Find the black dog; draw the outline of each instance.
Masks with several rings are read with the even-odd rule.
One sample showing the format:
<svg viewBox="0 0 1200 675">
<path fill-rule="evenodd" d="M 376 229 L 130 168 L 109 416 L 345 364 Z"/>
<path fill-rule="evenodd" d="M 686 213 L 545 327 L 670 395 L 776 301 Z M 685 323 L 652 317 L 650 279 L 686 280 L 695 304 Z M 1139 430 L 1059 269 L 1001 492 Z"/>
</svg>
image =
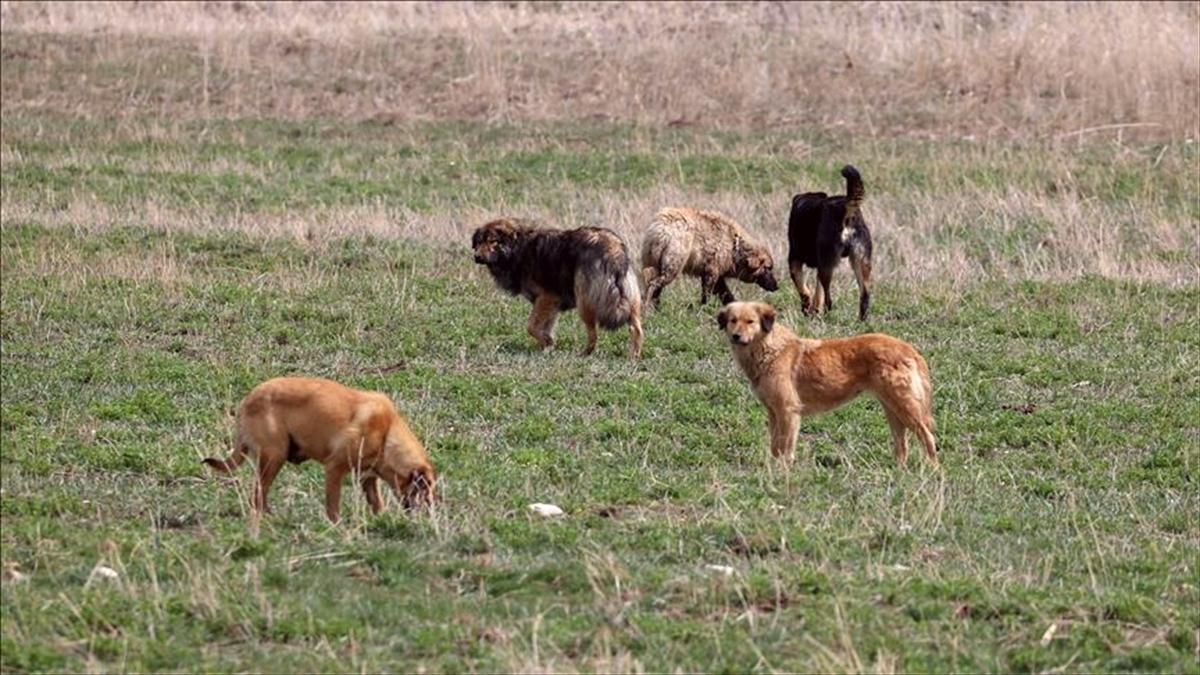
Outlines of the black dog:
<svg viewBox="0 0 1200 675">
<path fill-rule="evenodd" d="M 793 197 L 788 228 L 789 250 L 788 255 L 789 271 L 803 302 L 803 311 L 807 314 L 819 314 L 823 308 L 830 312 L 833 307 L 830 286 L 833 272 L 842 258 L 848 258 L 859 285 L 859 320 L 866 320 L 870 301 L 872 239 L 860 210 L 865 190 L 860 174 L 853 166 L 847 165 L 840 171 L 847 183 L 847 195 L 831 197 L 821 192 L 802 193 Z M 814 295 L 810 295 L 804 279 L 804 266 L 816 269 L 818 280 Z"/>
<path fill-rule="evenodd" d="M 640 354 L 643 340 L 640 287 L 626 244 L 615 232 L 602 228 L 580 228 L 572 230 L 533 227 L 515 220 L 502 218 L 487 223 L 475 230 L 472 239 L 475 262 L 486 265 L 497 285 L 511 294 L 524 296 L 535 305 L 527 329 L 543 349 L 554 346 L 554 329 L 559 313 L 578 307 L 588 333 L 585 354 L 593 352 L 597 339 L 597 324 L 610 331 L 628 323 L 631 333 L 630 353 L 636 359 Z"/>
</svg>

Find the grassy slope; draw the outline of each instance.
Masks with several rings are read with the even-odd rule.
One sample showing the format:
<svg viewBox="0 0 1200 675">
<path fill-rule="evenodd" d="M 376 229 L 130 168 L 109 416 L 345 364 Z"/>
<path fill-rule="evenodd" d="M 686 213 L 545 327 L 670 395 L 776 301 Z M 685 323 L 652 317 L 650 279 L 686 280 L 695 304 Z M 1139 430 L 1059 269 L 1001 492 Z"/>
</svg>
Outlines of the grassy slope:
<svg viewBox="0 0 1200 675">
<path fill-rule="evenodd" d="M 1068 283 L 891 284 L 882 277 L 871 327 L 909 339 L 926 353 L 935 375 L 944 476 L 915 462 L 906 474 L 891 463 L 886 425 L 875 403 L 865 400 L 804 424 L 800 464 L 789 476 L 773 471 L 765 459 L 765 421 L 712 324 L 713 308 L 694 309 L 691 283 L 667 291 L 665 311 L 649 317 L 646 359 L 626 361 L 624 335 L 606 335 L 593 359 L 577 356 L 584 335 L 574 315 L 563 317 L 560 352 L 533 354 L 523 330 L 528 304 L 502 297 L 472 264 L 464 243 L 349 238 L 308 243 L 235 233 L 166 233 L 133 226 L 94 232 L 45 227 L 34 217 L 2 224 L 3 558 L 31 577 L 2 587 L 5 668 L 233 669 L 653 669 L 1142 669 L 1195 671 L 1200 628 L 1198 400 L 1199 291 L 1087 278 Z M 157 142 L 102 128 L 39 139 L 33 121 L 5 119 L 4 200 L 47 214 L 80 195 L 134 210 L 148 199 L 180 200 L 211 212 L 397 200 L 409 204 L 539 204 L 545 191 L 634 189 L 662 178 L 654 157 L 695 146 L 714 159 L 677 179 L 738 190 L 804 170 L 746 139 L 683 133 L 620 141 L 650 164 L 595 164 L 594 146 L 614 142 L 585 128 L 510 136 L 478 127 L 388 131 L 483 159 L 449 168 L 434 157 L 403 182 L 389 169 L 376 194 L 369 187 L 372 162 L 392 162 L 359 143 L 379 128 L 353 126 L 345 143 L 291 126 L 215 125 L 196 153 L 213 163 L 175 177 L 180 135 Z M 445 504 L 434 517 L 366 516 L 356 494 L 346 523 L 332 530 L 321 517 L 319 467 L 288 468 L 276 485 L 276 513 L 255 536 L 243 518 L 248 471 L 236 482 L 207 478 L 196 460 L 228 446 L 231 407 L 256 381 L 286 372 L 322 375 L 391 394 L 407 412 L 444 476 Z M 1120 163 L 1082 153 L 1071 158 L 1115 204 L 1138 199 L 1160 175 L 1148 170 L 1117 180 Z M 855 333 L 849 275 L 843 270 L 835 290 L 839 309 L 824 323 L 801 320 L 791 287 L 772 296 L 790 324 L 821 336 Z M 1038 180 L 1028 148 L 979 157 L 997 184 Z M 943 145 L 901 148 L 890 161 L 938 183 Z M 560 503 L 569 517 L 548 523 L 525 514 L 531 500 Z M 123 572 L 120 586 L 83 585 L 97 560 Z M 1182 182 L 1165 192 L 1183 213 L 1197 208 Z M 736 568 L 730 579 L 704 570 L 711 562 Z M 276 139 L 255 150 L 241 144 L 258 133 Z M 365 176 L 363 184 L 320 177 Z"/>
</svg>

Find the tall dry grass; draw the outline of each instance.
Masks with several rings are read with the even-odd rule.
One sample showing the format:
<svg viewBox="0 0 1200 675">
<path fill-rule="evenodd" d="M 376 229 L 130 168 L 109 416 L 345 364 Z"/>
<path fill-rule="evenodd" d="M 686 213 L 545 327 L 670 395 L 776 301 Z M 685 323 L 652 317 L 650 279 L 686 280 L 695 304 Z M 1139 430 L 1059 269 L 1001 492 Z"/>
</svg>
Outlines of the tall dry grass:
<svg viewBox="0 0 1200 675">
<path fill-rule="evenodd" d="M 876 246 L 875 273 L 890 284 L 911 285 L 934 282 L 958 286 L 985 279 L 1022 280 L 1069 280 L 1088 274 L 1181 287 L 1195 284 L 1199 278 L 1195 227 L 1176 220 L 1173 212 L 1157 207 L 1117 208 L 1074 193 L 1051 198 L 1015 188 L 1007 192 L 971 188 L 946 195 L 933 193 L 869 194 L 865 210 Z M 497 200 L 471 205 L 440 204 L 425 212 L 382 203 L 269 212 L 227 212 L 212 208 L 179 208 L 152 201 L 118 208 L 83 195 L 60 209 L 48 210 L 23 200 L 0 201 L 0 224 L 29 222 L 90 232 L 131 225 L 167 232 L 242 232 L 257 238 L 288 237 L 322 250 L 348 236 L 409 239 L 466 247 L 473 228 L 498 214 L 519 214 L 558 227 L 604 226 L 614 229 L 638 250 L 650 218 L 664 205 L 695 205 L 722 209 L 770 247 L 777 261 L 786 260 L 786 205 L 791 194 L 783 191 L 761 195 L 727 192 L 709 193 L 665 184 L 649 191 L 573 191 L 554 209 Z M 172 260 L 151 257 L 136 271 L 118 259 L 107 272 L 117 276 L 172 275 Z M 1050 230 L 1029 230 L 1028 223 L 1054 223 Z"/>
<path fill-rule="evenodd" d="M 371 118 L 399 121 L 448 118 L 498 120 L 602 120 L 734 128 L 812 126 L 876 135 L 1009 137 L 1116 134 L 1176 138 L 1200 136 L 1200 6 L 1196 3 L 598 3 L 160 3 L 5 3 L 0 3 L 4 47 L 3 90 L 6 110 L 50 110 L 85 115 L 158 115 L 174 117 Z"/>
</svg>

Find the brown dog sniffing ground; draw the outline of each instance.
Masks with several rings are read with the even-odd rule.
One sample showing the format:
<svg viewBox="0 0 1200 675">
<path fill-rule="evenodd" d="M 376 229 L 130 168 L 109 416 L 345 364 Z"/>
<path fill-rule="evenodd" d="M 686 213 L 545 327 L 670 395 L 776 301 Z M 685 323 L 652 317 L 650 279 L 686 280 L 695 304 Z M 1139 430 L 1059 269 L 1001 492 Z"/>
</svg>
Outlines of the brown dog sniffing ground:
<svg viewBox="0 0 1200 675">
<path fill-rule="evenodd" d="M 717 315 L 718 325 L 728 336 L 735 359 L 748 378 L 755 394 L 768 410 L 772 456 L 792 460 L 801 418 L 832 410 L 869 391 L 881 402 L 892 434 L 895 458 L 901 466 L 906 465 L 908 452 L 907 433 L 911 431 L 921 441 L 927 458 L 934 466 L 938 465 L 932 408 L 932 384 L 927 363 L 912 345 L 884 334 L 866 334 L 848 338 L 822 340 L 802 338 L 776 322 L 776 309 L 762 302 L 735 302 L 724 307 Z"/>
<path fill-rule="evenodd" d="M 424 448 L 388 397 L 382 394 L 352 389 L 326 379 L 285 377 L 268 380 L 254 388 L 242 401 L 239 409 L 237 439 L 232 456 L 227 460 L 207 458 L 202 461 L 220 473 L 231 473 L 251 454 L 257 457 L 257 477 L 251 503 L 256 512 L 270 512 L 266 496 L 284 461 L 297 464 L 312 459 L 324 465 L 326 513 L 331 523 L 339 520 L 342 483 L 347 474 L 355 473 L 373 514 L 384 509 L 379 480 L 390 487 L 407 509 L 430 504 L 435 500 L 435 473 Z"/>
</svg>

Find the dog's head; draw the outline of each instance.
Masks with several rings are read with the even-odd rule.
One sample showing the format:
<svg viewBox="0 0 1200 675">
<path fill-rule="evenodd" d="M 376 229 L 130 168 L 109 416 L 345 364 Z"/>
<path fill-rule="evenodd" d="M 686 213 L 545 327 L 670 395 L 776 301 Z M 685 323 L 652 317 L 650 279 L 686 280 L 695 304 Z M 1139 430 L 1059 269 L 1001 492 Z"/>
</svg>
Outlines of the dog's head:
<svg viewBox="0 0 1200 675">
<path fill-rule="evenodd" d="M 475 230 L 472 237 L 472 246 L 474 250 L 474 259 L 477 264 L 492 265 L 498 264 L 509 256 L 517 239 L 519 228 L 515 223 L 507 219 L 498 219 L 484 224 Z"/>
<path fill-rule="evenodd" d="M 747 346 L 771 332 L 777 316 L 776 310 L 770 305 L 760 302 L 734 302 L 725 306 L 717 315 L 718 326 L 727 334 L 733 346 Z"/>
<path fill-rule="evenodd" d="M 778 290 L 778 283 L 773 274 L 773 258 L 769 250 L 765 247 L 740 237 L 735 240 L 734 255 L 735 272 L 739 280 L 749 283 L 755 283 L 765 290 L 771 292 Z"/>
<path fill-rule="evenodd" d="M 409 510 L 430 506 L 437 500 L 436 487 L 436 473 L 423 446 L 401 418 L 394 421 L 387 433 L 381 460 L 374 467 L 375 472 L 392 490 L 396 498 Z"/>
<path fill-rule="evenodd" d="M 405 482 L 397 492 L 397 496 L 402 503 L 405 509 L 411 510 L 421 508 L 429 508 L 437 501 L 436 486 L 436 475 L 432 466 L 424 465 L 408 472 Z"/>
<path fill-rule="evenodd" d="M 436 485 L 436 473 L 431 465 L 427 463 L 414 466 L 410 464 L 397 466 L 392 462 L 388 462 L 383 466 L 377 467 L 376 472 L 391 488 L 398 501 L 408 510 L 431 507 L 437 500 Z"/>
</svg>

